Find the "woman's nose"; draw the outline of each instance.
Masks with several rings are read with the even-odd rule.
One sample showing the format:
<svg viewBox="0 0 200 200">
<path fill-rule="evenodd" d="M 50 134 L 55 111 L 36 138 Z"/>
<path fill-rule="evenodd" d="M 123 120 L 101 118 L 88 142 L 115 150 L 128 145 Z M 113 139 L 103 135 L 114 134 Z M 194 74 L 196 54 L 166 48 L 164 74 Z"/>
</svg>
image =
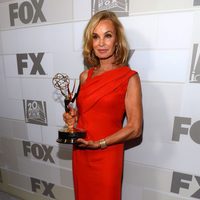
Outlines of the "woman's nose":
<svg viewBox="0 0 200 200">
<path fill-rule="evenodd" d="M 104 39 L 100 39 L 99 41 L 99 45 L 102 46 L 104 46 Z"/>
</svg>

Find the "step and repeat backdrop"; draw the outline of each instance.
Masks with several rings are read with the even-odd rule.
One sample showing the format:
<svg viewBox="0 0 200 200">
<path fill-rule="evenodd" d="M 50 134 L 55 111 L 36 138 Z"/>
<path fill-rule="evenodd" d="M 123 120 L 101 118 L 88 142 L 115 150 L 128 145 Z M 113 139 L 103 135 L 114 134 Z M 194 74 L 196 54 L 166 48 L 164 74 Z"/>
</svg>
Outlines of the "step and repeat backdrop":
<svg viewBox="0 0 200 200">
<path fill-rule="evenodd" d="M 68 74 L 72 83 L 79 78 L 79 74 L 85 69 L 82 57 L 82 37 L 83 31 L 91 15 L 101 10 L 112 10 L 118 15 L 125 28 L 128 41 L 130 45 L 130 66 L 139 72 L 142 81 L 144 116 L 144 126 L 142 143 L 135 145 L 129 145 L 125 151 L 123 187 L 122 200 L 183 200 L 200 199 L 200 109 L 199 105 L 200 95 L 200 0 L 170 0 L 166 1 L 150 0 L 52 0 L 0 0 L 0 7 L 0 189 L 29 200 L 42 200 L 46 199 L 69 200 L 74 200 L 71 161 L 71 146 L 56 143 L 58 129 L 64 125 L 62 115 L 64 111 L 63 102 L 63 96 L 54 87 L 52 83 L 53 76 L 59 72 Z"/>
</svg>

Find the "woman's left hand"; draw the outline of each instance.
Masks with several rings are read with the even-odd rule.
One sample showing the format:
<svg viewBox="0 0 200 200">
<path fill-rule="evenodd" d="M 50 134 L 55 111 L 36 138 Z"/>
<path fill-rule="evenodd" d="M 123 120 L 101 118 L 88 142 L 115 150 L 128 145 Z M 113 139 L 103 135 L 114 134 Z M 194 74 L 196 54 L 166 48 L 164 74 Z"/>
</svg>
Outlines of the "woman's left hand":
<svg viewBox="0 0 200 200">
<path fill-rule="evenodd" d="M 77 140 L 77 146 L 81 148 L 95 149 L 99 149 L 100 148 L 100 144 L 99 141 L 95 141 L 89 140 L 87 141 L 81 138 L 80 138 L 78 139 Z"/>
</svg>

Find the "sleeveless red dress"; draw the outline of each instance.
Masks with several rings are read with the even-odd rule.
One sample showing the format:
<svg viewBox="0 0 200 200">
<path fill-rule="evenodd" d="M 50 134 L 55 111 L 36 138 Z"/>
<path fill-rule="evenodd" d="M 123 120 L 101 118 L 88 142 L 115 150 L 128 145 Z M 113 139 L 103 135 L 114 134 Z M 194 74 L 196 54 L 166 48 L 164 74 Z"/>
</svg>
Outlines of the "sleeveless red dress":
<svg viewBox="0 0 200 200">
<path fill-rule="evenodd" d="M 103 73 L 103 74 L 92 77 L 92 75 L 94 68 L 89 69 L 87 80 L 81 85 L 77 101 L 78 113 L 79 111 L 78 127 L 86 130 L 86 140 L 91 140 L 96 141 L 104 138 L 114 133 L 122 128 L 122 122 L 125 111 L 125 97 L 128 81 L 130 77 L 137 73 L 126 66 L 124 66 Z M 73 172 L 75 196 L 76 200 L 121 200 L 121 184 L 123 164 L 123 144 L 116 144 L 103 149 L 94 150 L 82 149 L 74 147 L 73 152 Z"/>
</svg>

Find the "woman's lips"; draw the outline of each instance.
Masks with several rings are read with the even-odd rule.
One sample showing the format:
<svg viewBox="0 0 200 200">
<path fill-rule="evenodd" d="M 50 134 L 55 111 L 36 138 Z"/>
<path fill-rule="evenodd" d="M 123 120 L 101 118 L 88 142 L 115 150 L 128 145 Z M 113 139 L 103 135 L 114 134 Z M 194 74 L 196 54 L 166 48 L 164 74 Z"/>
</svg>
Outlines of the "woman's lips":
<svg viewBox="0 0 200 200">
<path fill-rule="evenodd" d="M 98 49 L 98 52 L 101 53 L 105 53 L 109 50 L 105 49 Z"/>
</svg>

